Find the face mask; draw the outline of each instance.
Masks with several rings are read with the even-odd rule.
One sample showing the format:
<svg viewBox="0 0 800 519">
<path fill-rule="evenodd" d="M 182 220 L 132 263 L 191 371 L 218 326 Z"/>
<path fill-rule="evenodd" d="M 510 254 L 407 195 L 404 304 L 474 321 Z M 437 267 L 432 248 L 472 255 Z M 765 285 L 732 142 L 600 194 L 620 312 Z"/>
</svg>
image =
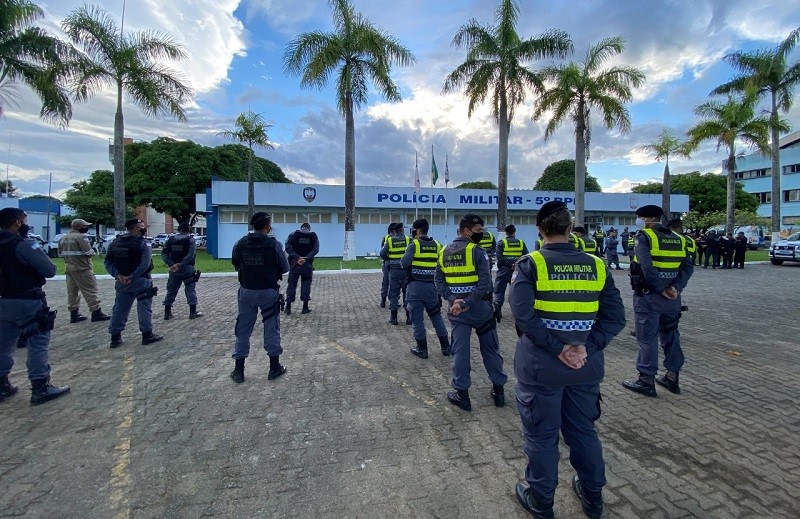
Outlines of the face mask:
<svg viewBox="0 0 800 519">
<path fill-rule="evenodd" d="M 635 222 L 636 225 L 641 228 L 645 228 L 646 227 L 646 223 L 645 222 L 642 218 L 637 218 Z"/>
<path fill-rule="evenodd" d="M 18 234 L 23 237 L 27 237 L 31 227 L 26 224 L 23 224 L 19 227 Z"/>
<path fill-rule="evenodd" d="M 473 232 L 473 233 L 470 237 L 471 241 L 474 243 L 478 244 L 482 241 L 484 234 L 483 232 Z"/>
<path fill-rule="evenodd" d="M 146 236 L 146 233 L 147 229 L 146 229 L 142 228 L 144 229 L 139 229 L 139 232 L 140 236 Z"/>
<path fill-rule="evenodd" d="M 89 231 L 89 227 L 82 227 L 80 230 L 81 233 L 87 233 Z"/>
</svg>

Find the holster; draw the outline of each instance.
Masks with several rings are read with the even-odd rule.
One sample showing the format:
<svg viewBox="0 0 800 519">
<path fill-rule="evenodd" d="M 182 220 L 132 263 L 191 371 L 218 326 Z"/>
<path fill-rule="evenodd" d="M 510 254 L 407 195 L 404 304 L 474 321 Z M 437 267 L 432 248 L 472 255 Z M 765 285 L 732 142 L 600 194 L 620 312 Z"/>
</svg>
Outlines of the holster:
<svg viewBox="0 0 800 519">
<path fill-rule="evenodd" d="M 158 291 L 158 287 L 156 285 L 152 285 L 140 293 L 136 297 L 137 301 L 142 301 L 147 299 L 151 299 L 157 295 Z"/>
</svg>

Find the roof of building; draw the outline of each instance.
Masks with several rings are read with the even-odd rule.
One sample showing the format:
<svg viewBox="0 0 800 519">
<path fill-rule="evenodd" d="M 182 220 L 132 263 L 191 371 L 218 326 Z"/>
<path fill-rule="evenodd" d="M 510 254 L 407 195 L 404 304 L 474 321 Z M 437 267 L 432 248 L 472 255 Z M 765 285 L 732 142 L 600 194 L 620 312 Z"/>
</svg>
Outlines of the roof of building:
<svg viewBox="0 0 800 519">
<path fill-rule="evenodd" d="M 790 147 L 794 147 L 800 145 L 800 131 L 798 131 L 787 135 L 779 139 L 779 147 L 782 149 Z"/>
</svg>

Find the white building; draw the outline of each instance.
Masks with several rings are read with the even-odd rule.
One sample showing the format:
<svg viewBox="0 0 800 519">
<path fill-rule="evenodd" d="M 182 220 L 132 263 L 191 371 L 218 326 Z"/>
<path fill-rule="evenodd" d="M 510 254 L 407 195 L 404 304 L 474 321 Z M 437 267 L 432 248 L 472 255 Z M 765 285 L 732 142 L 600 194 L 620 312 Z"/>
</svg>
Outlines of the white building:
<svg viewBox="0 0 800 519">
<path fill-rule="evenodd" d="M 487 228 L 499 238 L 506 236 L 497 230 L 497 191 L 476 189 L 421 189 L 417 194 L 413 188 L 366 186 L 356 186 L 355 249 L 359 256 L 377 253 L 389 222 L 401 222 L 409 226 L 418 217 L 425 217 L 431 224 L 430 235 L 443 242 L 448 242 L 455 238 L 459 220 L 465 213 L 473 213 L 483 217 Z M 344 185 L 313 185 L 274 183 L 255 183 L 255 211 L 269 211 L 273 216 L 274 236 L 282 241 L 304 222 L 308 222 L 320 237 L 320 257 L 341 257 L 344 245 Z M 209 252 L 216 258 L 230 258 L 234 243 L 248 232 L 247 183 L 215 180 L 205 194 L 197 194 L 197 209 L 205 208 Z M 585 193 L 585 226 L 593 231 L 596 226 L 636 229 L 634 209 L 647 204 L 661 205 L 661 194 L 611 193 Z M 564 200 L 574 211 L 574 193 L 525 190 L 509 190 L 508 195 L 508 216 L 506 224 L 515 224 L 519 237 L 531 243 L 537 238 L 535 215 L 542 204 L 550 200 Z M 689 211 L 689 197 L 685 195 L 671 195 L 671 207 L 677 214 Z"/>
</svg>

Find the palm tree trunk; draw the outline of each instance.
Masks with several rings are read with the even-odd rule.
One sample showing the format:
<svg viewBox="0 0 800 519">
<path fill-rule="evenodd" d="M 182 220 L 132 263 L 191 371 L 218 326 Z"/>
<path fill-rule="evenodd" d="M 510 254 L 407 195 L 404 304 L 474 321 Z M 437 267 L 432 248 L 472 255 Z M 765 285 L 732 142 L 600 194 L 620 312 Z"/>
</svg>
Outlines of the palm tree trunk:
<svg viewBox="0 0 800 519">
<path fill-rule="evenodd" d="M 731 144 L 731 152 L 727 162 L 727 168 L 726 175 L 727 179 L 726 218 L 726 234 L 732 234 L 734 229 L 735 205 L 735 184 L 734 173 L 736 165 L 735 152 L 734 144 Z"/>
<path fill-rule="evenodd" d="M 250 146 L 250 152 L 248 158 L 248 219 L 251 218 L 254 213 L 254 162 L 252 144 Z"/>
<path fill-rule="evenodd" d="M 586 144 L 585 140 L 586 130 L 586 122 L 583 104 L 578 107 L 576 127 L 576 148 L 575 152 L 576 156 L 575 165 L 575 225 L 583 226 L 585 222 L 584 216 L 585 196 L 586 160 Z"/>
<path fill-rule="evenodd" d="M 355 147 L 354 124 L 352 92 L 346 92 L 345 107 L 346 130 L 345 145 L 345 239 L 343 255 L 343 260 L 347 261 L 356 260 L 354 215 L 355 207 Z"/>
<path fill-rule="evenodd" d="M 499 156 L 498 179 L 498 195 L 497 228 L 498 232 L 502 232 L 505 228 L 507 215 L 507 189 L 508 167 L 508 147 L 510 128 L 510 122 L 508 121 L 507 106 L 505 91 L 501 89 L 499 128 Z"/>
<path fill-rule="evenodd" d="M 772 154 L 772 172 L 771 195 L 771 228 L 773 237 L 778 237 L 780 232 L 782 223 L 781 218 L 781 177 L 779 132 L 777 126 L 779 120 L 776 96 L 776 92 L 772 92 L 771 102 L 772 104 L 770 123 L 771 128 Z M 774 238 L 772 244 L 777 240 Z"/>
<path fill-rule="evenodd" d="M 124 124 L 122 108 L 122 81 L 117 81 L 117 107 L 115 115 L 114 128 L 114 154 L 113 158 L 114 164 L 114 211 L 115 229 L 123 232 L 126 213 L 125 192 L 124 165 Z"/>
<path fill-rule="evenodd" d="M 667 156 L 663 175 L 662 196 L 662 208 L 666 218 L 669 219 L 670 217 L 670 196 L 671 192 L 670 177 L 670 173 L 668 161 L 668 156 Z"/>
</svg>

